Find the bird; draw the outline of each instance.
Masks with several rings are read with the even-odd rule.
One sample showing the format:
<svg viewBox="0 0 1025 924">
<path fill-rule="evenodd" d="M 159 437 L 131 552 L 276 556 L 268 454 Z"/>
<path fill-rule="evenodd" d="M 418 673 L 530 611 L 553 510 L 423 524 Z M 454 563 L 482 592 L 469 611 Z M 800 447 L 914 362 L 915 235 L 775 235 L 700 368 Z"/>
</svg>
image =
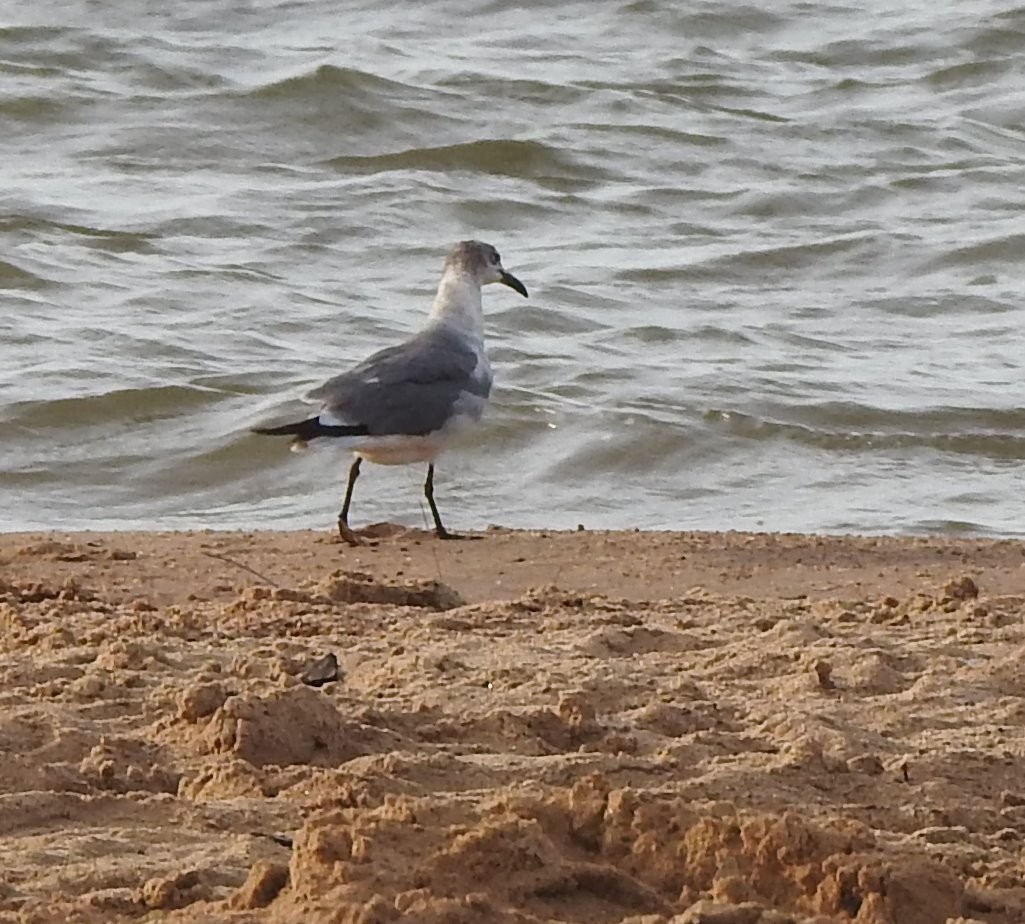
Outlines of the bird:
<svg viewBox="0 0 1025 924">
<path fill-rule="evenodd" d="M 476 240 L 456 242 L 445 258 L 439 285 L 425 324 L 418 332 L 400 344 L 381 349 L 349 370 L 331 378 L 305 395 L 308 401 L 321 403 L 318 415 L 284 425 L 253 428 L 259 435 L 292 436 L 292 450 L 300 451 L 315 439 L 331 440 L 354 454 L 338 519 L 339 537 L 350 545 L 360 543 L 347 523 L 353 492 L 363 460 L 384 465 L 427 463 L 424 491 L 439 539 L 459 539 L 443 525 L 434 497 L 435 459 L 453 440 L 479 421 L 488 403 L 493 377 L 485 347 L 481 287 L 498 282 L 529 298 L 526 286 L 504 268 L 496 247 Z"/>
</svg>

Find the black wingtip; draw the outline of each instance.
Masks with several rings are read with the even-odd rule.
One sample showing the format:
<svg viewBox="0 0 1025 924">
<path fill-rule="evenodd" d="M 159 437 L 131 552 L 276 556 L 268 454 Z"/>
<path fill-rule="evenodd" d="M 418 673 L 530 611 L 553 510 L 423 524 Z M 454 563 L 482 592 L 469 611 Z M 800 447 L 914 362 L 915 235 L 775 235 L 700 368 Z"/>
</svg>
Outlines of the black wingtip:
<svg viewBox="0 0 1025 924">
<path fill-rule="evenodd" d="M 252 432 L 260 435 L 279 436 L 292 436 L 298 441 L 305 442 L 320 437 L 341 437 L 370 435 L 367 427 L 363 425 L 326 425 L 321 423 L 319 417 L 313 417 L 305 420 L 275 427 L 264 427 L 252 428 Z"/>
<path fill-rule="evenodd" d="M 314 431 L 320 424 L 320 420 L 312 416 L 309 420 L 300 420 L 295 424 L 285 424 L 280 427 L 253 427 L 253 433 L 257 433 L 261 436 L 296 436 L 302 439 L 308 439 L 315 435 Z"/>
</svg>

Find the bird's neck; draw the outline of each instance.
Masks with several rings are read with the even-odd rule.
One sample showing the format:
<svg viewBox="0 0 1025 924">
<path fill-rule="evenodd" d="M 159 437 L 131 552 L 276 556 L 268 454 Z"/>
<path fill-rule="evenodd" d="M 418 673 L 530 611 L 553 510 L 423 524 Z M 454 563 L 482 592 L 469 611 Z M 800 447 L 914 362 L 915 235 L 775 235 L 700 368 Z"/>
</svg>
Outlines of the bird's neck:
<svg viewBox="0 0 1025 924">
<path fill-rule="evenodd" d="M 480 285 L 477 280 L 463 273 L 454 273 L 446 271 L 442 277 L 429 316 L 434 321 L 444 321 L 457 326 L 482 338 L 484 326 Z"/>
</svg>

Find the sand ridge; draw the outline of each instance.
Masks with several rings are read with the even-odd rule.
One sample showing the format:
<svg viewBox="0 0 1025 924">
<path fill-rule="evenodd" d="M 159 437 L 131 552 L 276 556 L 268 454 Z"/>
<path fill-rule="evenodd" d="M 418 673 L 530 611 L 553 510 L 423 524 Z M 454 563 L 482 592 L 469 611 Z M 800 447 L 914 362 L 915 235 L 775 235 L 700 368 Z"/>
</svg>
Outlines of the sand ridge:
<svg viewBox="0 0 1025 924">
<path fill-rule="evenodd" d="M 1025 545 L 1008 541 L 709 534 L 490 531 L 472 542 L 442 543 L 419 531 L 379 525 L 353 550 L 316 533 L 53 534 L 0 536 L 0 742 L 0 922 L 94 921 L 585 922 L 771 924 L 846 921 L 876 924 L 1025 921 L 1025 733 Z"/>
</svg>

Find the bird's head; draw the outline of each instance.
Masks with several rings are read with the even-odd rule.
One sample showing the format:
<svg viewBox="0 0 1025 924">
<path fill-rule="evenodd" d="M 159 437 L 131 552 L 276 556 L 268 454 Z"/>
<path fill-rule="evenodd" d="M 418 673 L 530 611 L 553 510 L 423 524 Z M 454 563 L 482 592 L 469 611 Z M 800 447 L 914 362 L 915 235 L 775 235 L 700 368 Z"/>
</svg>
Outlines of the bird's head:
<svg viewBox="0 0 1025 924">
<path fill-rule="evenodd" d="M 522 282 L 503 268 L 499 253 L 492 245 L 474 240 L 460 242 L 454 246 L 447 256 L 445 265 L 473 275 L 481 285 L 501 283 L 510 287 L 525 297 L 528 297 L 528 291 Z"/>
</svg>

